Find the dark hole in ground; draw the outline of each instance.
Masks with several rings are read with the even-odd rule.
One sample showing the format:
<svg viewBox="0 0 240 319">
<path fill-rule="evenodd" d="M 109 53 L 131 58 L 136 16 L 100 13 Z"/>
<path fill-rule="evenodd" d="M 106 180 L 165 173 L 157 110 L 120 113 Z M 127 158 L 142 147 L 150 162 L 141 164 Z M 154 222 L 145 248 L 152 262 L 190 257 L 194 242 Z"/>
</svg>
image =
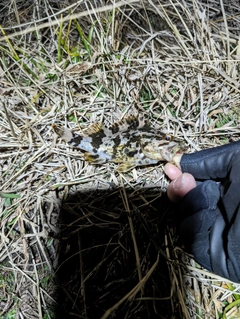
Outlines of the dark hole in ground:
<svg viewBox="0 0 240 319">
<path fill-rule="evenodd" d="M 170 299 L 164 300 L 158 299 L 169 297 L 171 292 L 171 285 L 166 257 L 159 252 L 165 252 L 164 240 L 167 224 L 171 229 L 172 207 L 165 195 L 158 189 L 141 189 L 128 191 L 121 189 L 110 190 L 82 192 L 71 196 L 62 204 L 60 227 L 60 246 L 59 267 L 57 274 L 59 284 L 58 295 L 59 306 L 57 318 L 101 318 L 107 309 L 113 306 L 138 284 L 139 280 L 136 264 L 136 259 L 130 224 L 132 223 L 139 253 L 142 273 L 143 278 L 156 261 L 159 253 L 159 262 L 156 268 L 144 286 L 142 295 L 140 290 L 132 300 L 126 299 L 108 318 L 170 318 L 179 312 L 178 302 Z M 129 204 L 129 214 L 127 206 Z"/>
</svg>

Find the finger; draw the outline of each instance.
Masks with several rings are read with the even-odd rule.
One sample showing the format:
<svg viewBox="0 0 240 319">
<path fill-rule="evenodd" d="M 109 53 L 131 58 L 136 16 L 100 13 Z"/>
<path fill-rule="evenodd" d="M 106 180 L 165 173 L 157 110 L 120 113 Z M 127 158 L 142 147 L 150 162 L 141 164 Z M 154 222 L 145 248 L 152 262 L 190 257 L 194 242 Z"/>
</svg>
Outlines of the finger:
<svg viewBox="0 0 240 319">
<path fill-rule="evenodd" d="M 236 216 L 239 212 L 239 206 L 240 200 L 239 196 L 240 182 L 240 157 L 239 153 L 237 157 L 236 155 L 231 161 L 231 165 L 229 175 L 226 182 L 222 185 L 222 202 L 223 202 L 226 213 L 227 218 L 230 224 L 231 223 L 235 223 Z"/>
<path fill-rule="evenodd" d="M 172 180 L 174 180 L 178 178 L 178 177 L 182 175 L 182 173 L 180 169 L 174 165 L 170 163 L 167 163 L 164 168 L 164 171 L 167 176 Z"/>
<path fill-rule="evenodd" d="M 176 202 L 180 200 L 191 190 L 196 187 L 196 182 L 194 178 L 191 174 L 187 173 L 184 173 L 181 175 L 176 179 L 172 182 L 170 184 L 167 190 L 167 192 L 168 196 L 171 201 Z"/>
<path fill-rule="evenodd" d="M 219 202 L 221 195 L 220 184 L 214 181 L 208 180 L 200 184 L 185 196 L 180 206 L 180 214 L 183 220 L 180 226 L 180 233 L 185 247 L 190 253 L 194 255 L 195 260 L 205 268 L 223 277 L 235 282 L 240 282 L 240 234 L 239 230 L 240 224 L 240 209 L 238 206 L 238 213 L 233 224 L 229 224 L 219 209 Z"/>
<path fill-rule="evenodd" d="M 183 154 L 180 161 L 180 166 L 183 172 L 187 172 L 193 175 L 196 179 L 200 180 L 211 179 L 215 180 L 221 178 L 225 178 L 229 173 L 232 167 L 232 161 L 237 158 L 240 163 L 240 141 L 232 143 L 217 147 L 204 150 L 191 154 Z"/>
<path fill-rule="evenodd" d="M 239 246 L 240 240 L 240 231 L 239 233 L 240 225 L 240 207 L 238 207 L 238 213 L 236 214 L 236 218 L 233 223 L 231 228 L 229 231 L 228 239 L 229 239 L 227 244 L 228 246 L 228 254 L 232 264 L 232 268 L 236 275 L 231 281 L 240 282 L 240 244 Z"/>
</svg>

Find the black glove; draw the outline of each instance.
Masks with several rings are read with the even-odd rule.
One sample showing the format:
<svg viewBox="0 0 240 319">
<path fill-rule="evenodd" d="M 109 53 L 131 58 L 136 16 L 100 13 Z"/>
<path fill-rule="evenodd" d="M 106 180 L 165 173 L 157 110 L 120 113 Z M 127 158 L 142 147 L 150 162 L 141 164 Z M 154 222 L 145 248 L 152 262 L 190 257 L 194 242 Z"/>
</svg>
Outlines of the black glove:
<svg viewBox="0 0 240 319">
<path fill-rule="evenodd" d="M 181 212 L 183 219 L 180 229 L 184 244 L 189 251 L 193 254 L 197 262 L 204 267 L 214 273 L 235 282 L 240 282 L 240 142 L 234 142 L 226 145 L 205 150 L 191 154 L 183 154 L 180 164 L 183 172 L 187 172 L 193 175 L 198 182 L 197 187 L 193 189 L 182 199 Z"/>
</svg>

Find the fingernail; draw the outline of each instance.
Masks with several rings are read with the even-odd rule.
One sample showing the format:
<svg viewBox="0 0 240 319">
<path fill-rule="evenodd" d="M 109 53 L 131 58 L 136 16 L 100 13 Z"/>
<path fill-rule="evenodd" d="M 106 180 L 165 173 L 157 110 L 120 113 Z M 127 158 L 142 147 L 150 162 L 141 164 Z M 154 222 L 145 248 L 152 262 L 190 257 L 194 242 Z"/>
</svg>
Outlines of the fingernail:
<svg viewBox="0 0 240 319">
<path fill-rule="evenodd" d="M 184 184 L 184 174 L 181 175 L 181 176 L 173 181 L 173 189 L 178 190 L 182 188 Z"/>
</svg>

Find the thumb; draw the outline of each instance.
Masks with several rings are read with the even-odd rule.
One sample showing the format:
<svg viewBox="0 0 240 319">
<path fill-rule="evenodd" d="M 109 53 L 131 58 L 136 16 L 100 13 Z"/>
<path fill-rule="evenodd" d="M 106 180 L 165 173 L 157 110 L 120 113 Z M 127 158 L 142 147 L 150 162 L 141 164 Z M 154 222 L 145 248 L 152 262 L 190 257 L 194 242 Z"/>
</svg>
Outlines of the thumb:
<svg viewBox="0 0 240 319">
<path fill-rule="evenodd" d="M 165 173 L 173 180 L 170 184 L 167 191 L 168 196 L 171 201 L 176 202 L 180 200 L 183 197 L 191 190 L 196 187 L 196 182 L 194 178 L 191 174 L 187 173 L 183 173 L 182 175 L 181 171 L 178 168 L 171 164 L 167 164 L 165 167 Z"/>
</svg>

